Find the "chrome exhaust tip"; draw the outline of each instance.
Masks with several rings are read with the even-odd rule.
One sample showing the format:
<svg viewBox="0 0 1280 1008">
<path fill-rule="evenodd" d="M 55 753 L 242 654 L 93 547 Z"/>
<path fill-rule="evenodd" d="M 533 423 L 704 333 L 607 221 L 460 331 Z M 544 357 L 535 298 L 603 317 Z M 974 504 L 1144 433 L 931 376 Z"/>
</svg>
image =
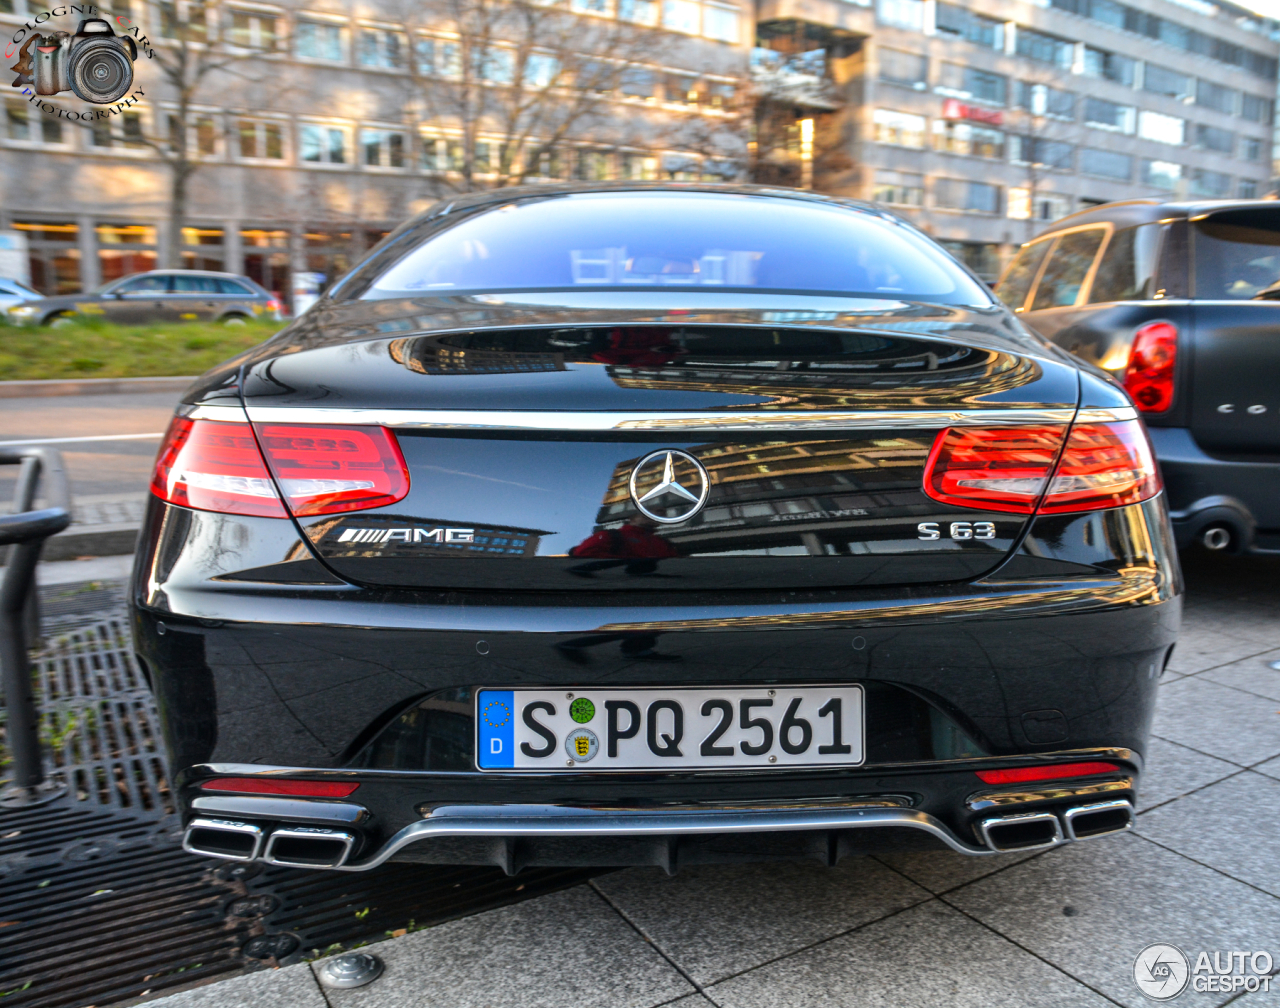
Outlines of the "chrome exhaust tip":
<svg viewBox="0 0 1280 1008">
<path fill-rule="evenodd" d="M 303 868 L 337 868 L 346 861 L 355 845 L 355 836 L 351 833 L 316 827 L 294 826 L 276 830 L 268 837 L 262 859 L 273 865 Z"/>
<path fill-rule="evenodd" d="M 1073 841 L 1109 835 L 1130 830 L 1134 822 L 1134 806 L 1127 800 L 1121 799 L 1069 808 L 1062 814 L 1067 837 Z"/>
<path fill-rule="evenodd" d="M 1219 551 L 1227 548 L 1232 543 L 1232 534 L 1230 529 L 1216 524 L 1204 530 L 1201 534 L 1201 543 L 1207 549 L 1213 551 Z"/>
<path fill-rule="evenodd" d="M 979 822 L 979 832 L 987 846 L 998 852 L 1023 851 L 1051 847 L 1064 842 L 1064 833 L 1058 817 L 1050 812 L 1024 813 L 985 819 Z"/>
<path fill-rule="evenodd" d="M 237 861 L 252 861 L 258 857 L 262 848 L 265 834 L 262 828 L 250 823 L 226 820 L 196 818 L 190 823 L 184 832 L 182 846 L 185 851 L 198 855 Z"/>
</svg>

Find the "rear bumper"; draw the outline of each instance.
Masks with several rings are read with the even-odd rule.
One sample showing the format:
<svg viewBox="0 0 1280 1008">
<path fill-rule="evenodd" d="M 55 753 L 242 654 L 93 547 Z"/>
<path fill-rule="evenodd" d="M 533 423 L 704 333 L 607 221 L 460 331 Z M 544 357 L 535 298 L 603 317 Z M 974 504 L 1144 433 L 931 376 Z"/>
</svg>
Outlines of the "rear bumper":
<svg viewBox="0 0 1280 1008">
<path fill-rule="evenodd" d="M 1171 519 L 1178 548 L 1185 548 L 1197 542 L 1206 529 L 1217 526 L 1229 527 L 1235 537 L 1228 548 L 1231 553 L 1280 551 L 1280 473 L 1280 463 L 1226 461 L 1209 456 L 1197 445 L 1188 428 L 1149 427 L 1149 432 L 1159 460 L 1166 487 Z"/>
</svg>

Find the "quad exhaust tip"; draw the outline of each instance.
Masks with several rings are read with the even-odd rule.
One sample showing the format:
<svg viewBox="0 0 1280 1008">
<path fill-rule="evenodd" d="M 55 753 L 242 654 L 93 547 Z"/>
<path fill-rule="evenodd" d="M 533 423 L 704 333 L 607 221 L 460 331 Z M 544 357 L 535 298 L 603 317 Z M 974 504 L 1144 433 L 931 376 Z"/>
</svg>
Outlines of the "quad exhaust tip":
<svg viewBox="0 0 1280 1008">
<path fill-rule="evenodd" d="M 262 850 L 265 835 L 262 827 L 244 822 L 214 819 L 196 818 L 189 824 L 184 834 L 182 845 L 183 849 L 194 854 L 238 861 L 252 861 L 258 858 Z"/>
<path fill-rule="evenodd" d="M 355 844 L 355 837 L 351 833 L 315 827 L 297 826 L 278 829 L 269 835 L 262 857 L 268 863 L 280 866 L 311 868 L 337 868 L 347 860 Z"/>
<path fill-rule="evenodd" d="M 979 833 L 988 847 L 999 852 L 1024 851 L 1046 848 L 1067 842 L 1091 839 L 1131 830 L 1134 822 L 1134 811 L 1130 800 L 1119 799 L 1068 808 L 1059 815 L 1050 811 L 1022 813 L 982 820 L 979 824 Z"/>
</svg>

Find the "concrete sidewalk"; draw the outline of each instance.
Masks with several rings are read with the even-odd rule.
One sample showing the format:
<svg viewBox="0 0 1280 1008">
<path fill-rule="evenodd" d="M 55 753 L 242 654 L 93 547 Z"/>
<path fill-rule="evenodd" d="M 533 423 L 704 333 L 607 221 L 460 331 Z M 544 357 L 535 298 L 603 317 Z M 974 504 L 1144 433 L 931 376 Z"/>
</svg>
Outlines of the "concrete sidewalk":
<svg viewBox="0 0 1280 1008">
<path fill-rule="evenodd" d="M 848 859 L 834 870 L 808 864 L 696 867 L 670 879 L 657 869 L 631 869 L 599 878 L 583 886 L 371 946 L 387 965 L 382 978 L 356 990 L 321 990 L 309 964 L 250 974 L 150 1002 L 156 1008 L 437 1008 L 591 1008 L 648 1008 L 671 1003 L 686 1008 L 846 1008 L 850 1006 L 1149 1006 L 1133 980 L 1134 957 L 1149 943 L 1172 942 L 1195 960 L 1199 952 L 1266 951 L 1280 964 L 1280 674 L 1267 663 L 1280 660 L 1280 561 L 1218 558 L 1193 565 L 1183 637 L 1165 679 L 1136 833 L 1032 854 L 974 858 L 938 853 Z M 1183 992 L 1175 1004 L 1192 1008 L 1236 1001 L 1245 1008 L 1280 1005 L 1280 977 L 1268 993 Z"/>
</svg>

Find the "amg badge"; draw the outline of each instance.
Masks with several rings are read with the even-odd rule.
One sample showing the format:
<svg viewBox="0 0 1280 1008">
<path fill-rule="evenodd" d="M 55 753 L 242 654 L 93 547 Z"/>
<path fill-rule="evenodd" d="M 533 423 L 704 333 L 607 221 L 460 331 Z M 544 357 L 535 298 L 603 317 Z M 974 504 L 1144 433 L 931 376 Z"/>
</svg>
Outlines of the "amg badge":
<svg viewBox="0 0 1280 1008">
<path fill-rule="evenodd" d="M 434 544 L 449 543 L 469 543 L 473 541 L 475 530 L 471 528 L 437 528 L 428 530 L 420 528 L 348 528 L 343 530 L 336 542 L 371 543 L 388 543 L 392 542 L 415 543 L 429 542 Z"/>
</svg>

